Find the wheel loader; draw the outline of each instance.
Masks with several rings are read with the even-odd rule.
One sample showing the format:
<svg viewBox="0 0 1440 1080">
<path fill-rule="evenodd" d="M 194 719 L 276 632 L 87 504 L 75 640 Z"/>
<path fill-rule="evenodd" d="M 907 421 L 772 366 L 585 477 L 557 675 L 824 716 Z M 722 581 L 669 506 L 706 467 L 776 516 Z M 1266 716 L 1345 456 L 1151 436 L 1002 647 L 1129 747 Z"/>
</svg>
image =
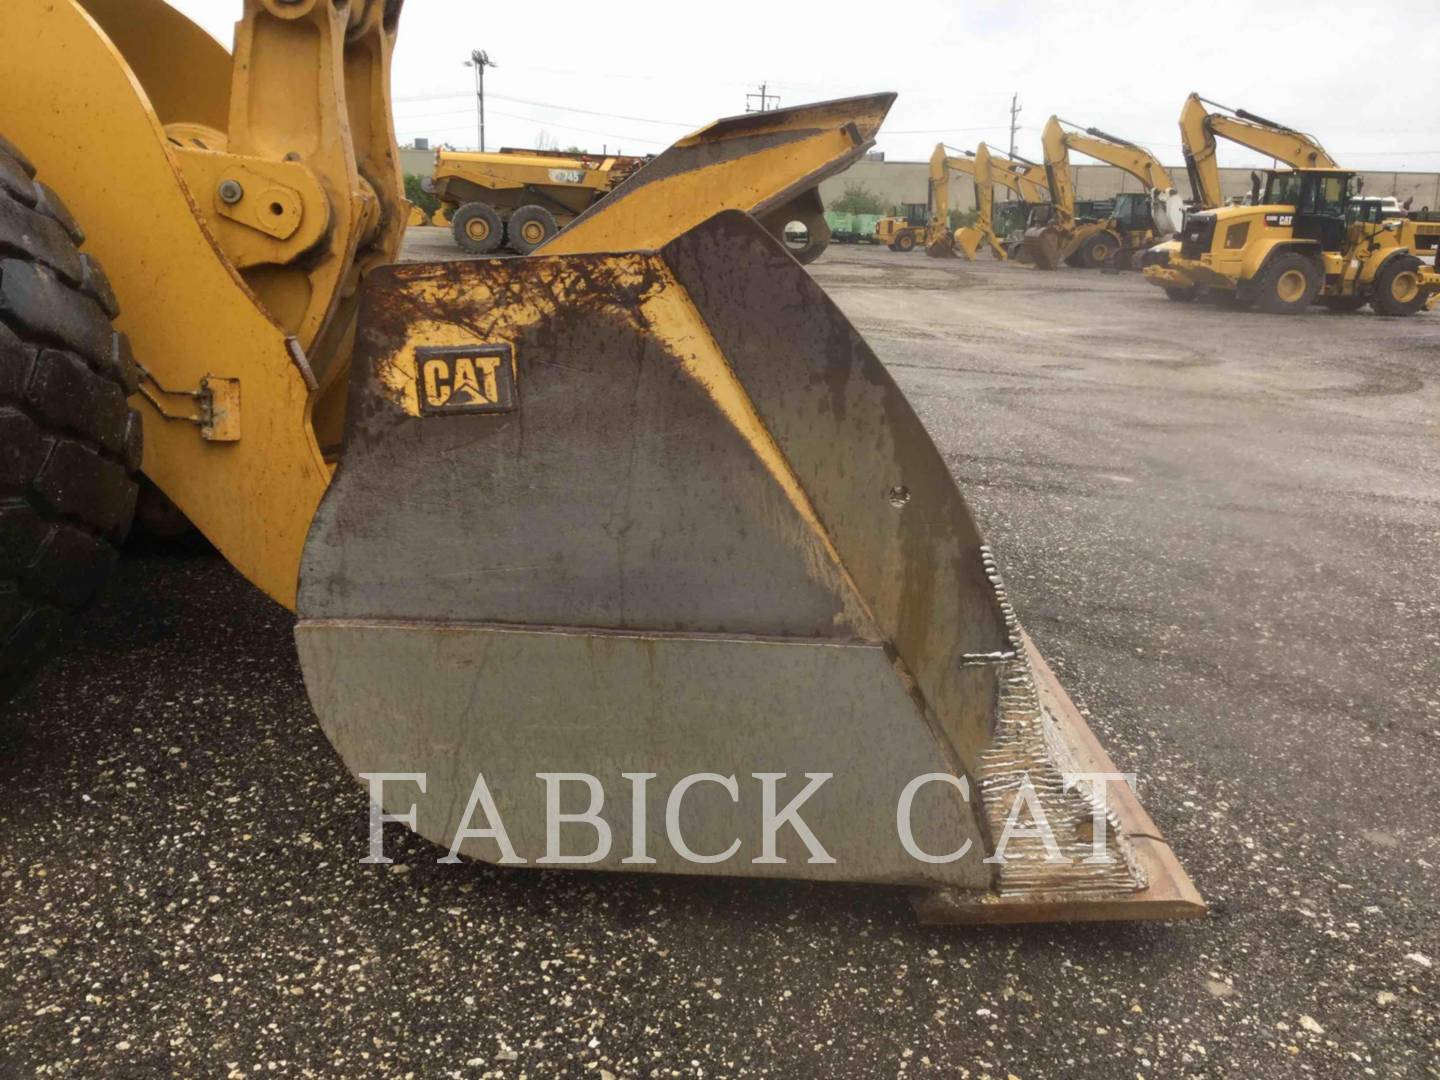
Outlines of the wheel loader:
<svg viewBox="0 0 1440 1080">
<path fill-rule="evenodd" d="M 918 246 L 924 244 L 928 227 L 926 221 L 922 220 L 918 212 L 914 218 L 891 215 L 882 217 L 876 223 L 873 235 L 874 242 L 884 245 L 893 251 L 905 253 L 913 250 Z"/>
<path fill-rule="evenodd" d="M 585 774 L 638 795 L 608 802 L 591 818 L 649 855 L 581 860 L 584 869 L 794 878 L 908 886 L 927 921 L 1183 918 L 1205 911 L 1193 885 L 1020 626 L 990 550 L 941 456 L 886 367 L 772 231 L 817 206 L 815 184 L 865 154 L 894 98 L 880 94 L 723 119 L 681 140 L 531 257 L 394 265 L 407 214 L 390 118 L 389 63 L 401 18 L 400 0 L 245 0 L 231 54 L 159 0 L 8 0 L 0 54 L 0 441 L 5 662 L 12 673 L 34 656 L 44 628 L 97 589 L 131 520 L 141 470 L 253 585 L 296 614 L 295 637 L 312 707 L 347 768 L 368 781 L 399 774 L 372 802 L 458 858 L 547 863 L 549 816 L 530 796 L 538 775 Z M 736 795 L 737 777 L 786 809 L 770 831 Z M 504 817 L 509 836 L 470 827 L 483 782 L 486 809 Z M 801 802 L 831 857 L 818 859 L 790 813 Z"/>
<path fill-rule="evenodd" d="M 1093 127 L 1083 128 L 1051 116 L 1042 133 L 1045 167 L 1052 199 L 1051 209 L 1026 232 L 1026 247 L 1030 262 L 1039 269 L 1054 270 L 1064 263 L 1092 268 L 1114 265 L 1129 269 L 1134 259 L 1160 239 L 1177 233 L 1183 218 L 1183 202 L 1167 171 L 1147 149 Z M 1113 211 L 1106 217 L 1087 220 L 1077 214 L 1068 153 L 1073 150 L 1117 167 L 1141 181 L 1143 192 L 1117 194 Z"/>
<path fill-rule="evenodd" d="M 1440 296 L 1440 273 L 1422 260 L 1421 253 L 1435 250 L 1440 224 L 1385 216 L 1381 202 L 1360 198 L 1357 174 L 1340 168 L 1315 137 L 1241 109 L 1228 109 L 1192 93 L 1183 105 L 1179 125 L 1197 210 L 1187 215 L 1180 239 L 1154 246 L 1141 257 L 1145 278 L 1176 302 L 1190 302 L 1205 294 L 1273 314 L 1300 314 L 1317 304 L 1337 312 L 1353 312 L 1368 304 L 1378 315 L 1405 316 L 1431 308 Z M 1216 154 L 1216 136 L 1235 141 L 1291 166 L 1290 170 L 1271 170 L 1256 179 L 1249 206 L 1223 206 Z"/>
</svg>

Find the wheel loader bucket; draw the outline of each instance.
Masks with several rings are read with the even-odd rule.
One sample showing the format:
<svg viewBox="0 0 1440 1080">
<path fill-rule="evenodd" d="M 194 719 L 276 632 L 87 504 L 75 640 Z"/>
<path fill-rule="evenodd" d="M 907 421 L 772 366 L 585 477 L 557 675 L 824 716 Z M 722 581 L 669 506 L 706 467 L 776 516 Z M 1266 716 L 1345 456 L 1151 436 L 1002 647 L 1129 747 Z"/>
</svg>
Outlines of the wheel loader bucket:
<svg viewBox="0 0 1440 1080">
<path fill-rule="evenodd" d="M 1016 623 L 991 556 L 942 458 L 887 370 L 806 271 L 748 214 L 721 212 L 656 250 L 388 267 L 366 278 L 342 460 L 312 527 L 302 565 L 296 635 L 310 697 L 324 729 L 356 775 L 408 774 L 383 786 L 381 804 L 445 850 L 496 863 L 572 862 L 584 869 L 811 879 L 913 885 L 922 918 L 943 921 L 1184 917 L 1204 912 L 1198 895 L 1126 785 L 1076 777 L 1115 771 Z M 803 826 L 769 827 L 765 811 L 799 799 Z M 1031 832 L 1000 842 L 1014 810 L 1026 828 L 1045 817 L 1054 848 Z"/>
<path fill-rule="evenodd" d="M 723 118 L 678 141 L 588 210 L 540 249 L 545 255 L 660 247 L 722 210 L 744 210 L 762 220 L 779 237 L 791 220 L 800 222 L 817 241 L 802 252 L 815 258 L 830 238 L 816 190 L 821 181 L 849 167 L 867 152 L 897 95 L 880 93 Z"/>
</svg>

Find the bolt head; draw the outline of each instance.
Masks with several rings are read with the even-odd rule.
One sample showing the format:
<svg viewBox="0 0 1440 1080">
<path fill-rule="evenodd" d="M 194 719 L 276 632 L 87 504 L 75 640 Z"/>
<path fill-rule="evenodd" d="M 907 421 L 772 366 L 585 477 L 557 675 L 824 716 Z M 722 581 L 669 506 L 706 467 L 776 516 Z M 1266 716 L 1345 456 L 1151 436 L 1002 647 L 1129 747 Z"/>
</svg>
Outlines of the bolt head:
<svg viewBox="0 0 1440 1080">
<path fill-rule="evenodd" d="M 221 201 L 228 205 L 233 205 L 241 201 L 244 195 L 243 187 L 237 180 L 227 179 L 221 182 L 218 189 L 218 194 Z"/>
</svg>

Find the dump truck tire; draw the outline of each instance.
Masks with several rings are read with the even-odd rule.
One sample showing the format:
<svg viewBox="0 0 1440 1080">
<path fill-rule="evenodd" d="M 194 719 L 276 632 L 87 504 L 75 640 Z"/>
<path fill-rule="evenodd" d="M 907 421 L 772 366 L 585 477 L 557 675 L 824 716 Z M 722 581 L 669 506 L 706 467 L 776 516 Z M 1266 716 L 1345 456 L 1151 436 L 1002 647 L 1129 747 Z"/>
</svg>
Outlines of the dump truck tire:
<svg viewBox="0 0 1440 1080">
<path fill-rule="evenodd" d="M 1303 314 L 1314 301 L 1321 283 L 1319 270 L 1311 260 L 1297 253 L 1287 252 L 1275 256 L 1259 275 L 1252 293 L 1256 305 L 1261 311 L 1272 314 Z"/>
<path fill-rule="evenodd" d="M 506 229 L 510 248 L 521 255 L 528 255 L 559 232 L 559 228 L 552 214 L 543 207 L 532 204 L 518 208 L 510 217 Z"/>
<path fill-rule="evenodd" d="M 126 400 L 139 384 L 126 337 L 112 328 L 119 307 L 99 263 L 79 251 L 84 236 L 56 194 L 34 178 L 34 170 L 13 146 L 0 137 L 0 700 L 12 693 L 36 667 L 67 615 L 85 605 L 108 577 L 134 513 L 142 445 L 142 421 Z"/>
<path fill-rule="evenodd" d="M 1371 307 L 1377 314 L 1393 317 L 1406 316 L 1416 313 L 1425 306 L 1427 294 L 1421 286 L 1418 273 L 1422 264 L 1418 258 L 1408 255 L 1391 257 L 1379 270 L 1374 281 L 1370 298 Z"/>
<path fill-rule="evenodd" d="M 464 250 L 472 254 L 488 254 L 499 248 L 504 241 L 505 233 L 504 224 L 497 211 L 487 204 L 475 202 L 462 205 L 454 214 L 452 220 L 452 233 L 457 244 Z"/>
</svg>

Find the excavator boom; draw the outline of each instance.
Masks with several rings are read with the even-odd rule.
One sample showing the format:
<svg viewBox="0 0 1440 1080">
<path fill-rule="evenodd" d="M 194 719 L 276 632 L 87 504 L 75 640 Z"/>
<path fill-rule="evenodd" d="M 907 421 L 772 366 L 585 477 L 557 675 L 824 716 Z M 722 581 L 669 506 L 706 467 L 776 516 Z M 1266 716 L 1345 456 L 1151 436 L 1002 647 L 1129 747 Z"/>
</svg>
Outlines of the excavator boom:
<svg viewBox="0 0 1440 1080">
<path fill-rule="evenodd" d="M 993 186 L 998 183 L 1018 196 L 1024 203 L 1038 203 L 1048 195 L 1048 187 L 1043 178 L 1036 175 L 1040 170 L 1038 166 L 992 154 L 985 143 L 981 143 L 977 149 L 972 163 L 977 213 L 974 225 L 956 230 L 955 239 L 956 248 L 968 259 L 973 259 L 982 243 L 987 245 L 997 258 L 1005 261 L 1010 255 L 995 231 Z"/>
<path fill-rule="evenodd" d="M 1240 109 L 1229 109 L 1191 92 L 1182 108 L 1179 122 L 1183 150 L 1195 205 L 1202 209 L 1213 209 L 1223 204 L 1217 156 L 1217 136 L 1250 148 L 1295 168 L 1337 168 L 1338 164 L 1314 137 Z M 1222 110 L 1213 113 L 1207 106 Z"/>
<path fill-rule="evenodd" d="M 1037 268 L 1055 269 L 1061 261 L 1083 255 L 1087 265 L 1096 265 L 1121 252 L 1127 231 L 1149 237 L 1178 230 L 1182 214 L 1179 197 L 1169 173 L 1148 149 L 1094 127 L 1081 128 L 1052 115 L 1044 128 L 1042 141 L 1054 208 L 1050 222 L 1027 233 L 1028 250 Z M 1138 229 L 1118 223 L 1098 223 L 1076 226 L 1069 156 L 1072 150 L 1116 167 L 1138 180 L 1146 191 L 1150 206 L 1146 224 Z M 1093 250 L 1080 251 L 1082 245 L 1093 246 Z"/>
</svg>

